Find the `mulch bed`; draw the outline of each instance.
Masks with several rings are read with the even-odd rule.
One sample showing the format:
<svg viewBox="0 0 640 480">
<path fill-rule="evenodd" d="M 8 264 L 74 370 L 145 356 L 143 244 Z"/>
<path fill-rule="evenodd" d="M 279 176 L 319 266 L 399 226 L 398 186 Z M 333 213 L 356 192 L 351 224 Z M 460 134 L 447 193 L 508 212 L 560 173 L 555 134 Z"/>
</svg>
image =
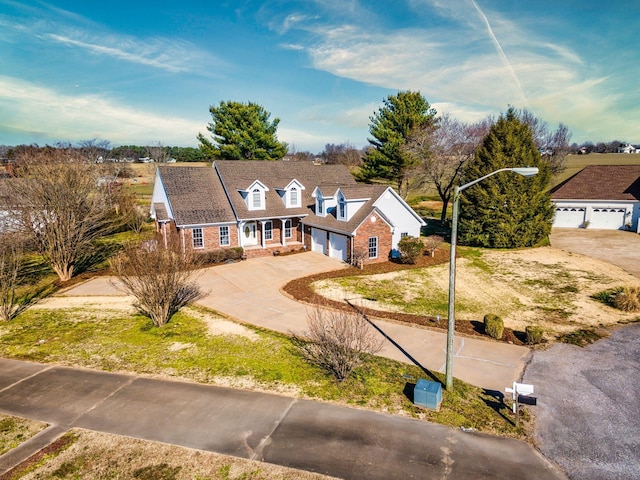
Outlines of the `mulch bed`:
<svg viewBox="0 0 640 480">
<path fill-rule="evenodd" d="M 433 257 L 426 255 L 419 257 L 416 263 L 412 265 L 398 263 L 390 261 L 365 265 L 362 270 L 354 267 L 316 274 L 292 280 L 283 287 L 284 292 L 299 301 L 314 305 L 323 305 L 338 309 L 352 311 L 356 308 L 368 317 L 389 320 L 418 326 L 446 331 L 447 327 L 447 319 L 442 317 L 439 321 L 436 317 L 412 314 L 390 312 L 353 306 L 345 302 L 334 301 L 315 293 L 310 285 L 317 281 L 343 277 L 379 274 L 402 270 L 420 268 L 447 263 L 449 260 L 450 250 L 438 248 L 435 252 Z M 476 321 L 456 320 L 455 329 L 457 334 L 487 338 L 482 322 Z M 505 327 L 501 341 L 523 346 L 524 342 L 510 329 Z"/>
</svg>

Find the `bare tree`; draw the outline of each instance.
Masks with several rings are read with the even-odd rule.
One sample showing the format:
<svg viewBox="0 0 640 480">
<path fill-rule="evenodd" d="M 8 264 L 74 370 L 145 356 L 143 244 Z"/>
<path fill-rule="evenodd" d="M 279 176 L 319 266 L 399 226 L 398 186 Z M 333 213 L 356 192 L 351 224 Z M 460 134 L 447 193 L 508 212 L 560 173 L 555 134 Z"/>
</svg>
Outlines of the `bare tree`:
<svg viewBox="0 0 640 480">
<path fill-rule="evenodd" d="M 99 163 L 100 156 L 104 162 L 111 151 L 111 141 L 94 138 L 93 139 L 81 140 L 78 144 L 79 149 L 85 157 L 87 161 L 94 163 Z"/>
<path fill-rule="evenodd" d="M 135 306 L 141 313 L 149 317 L 156 326 L 160 327 L 166 324 L 179 309 L 201 297 L 201 291 L 195 280 L 197 273 L 198 259 L 191 251 L 183 252 L 179 241 L 174 237 L 168 243 L 167 248 L 162 248 L 154 243 L 145 243 L 127 248 L 111 260 L 111 266 L 118 280 L 123 284 L 126 291 L 135 297 L 136 301 Z"/>
<path fill-rule="evenodd" d="M 557 175 L 566 169 L 566 157 L 570 151 L 570 140 L 572 135 L 567 125 L 560 123 L 556 130 L 552 130 L 547 122 L 541 119 L 525 108 L 515 110 L 516 115 L 521 121 L 529 126 L 533 134 L 534 141 L 541 154 L 549 163 L 553 176 Z"/>
<path fill-rule="evenodd" d="M 348 142 L 339 145 L 333 144 L 326 144 L 324 150 L 321 154 L 322 158 L 326 161 L 327 164 L 340 164 L 350 166 L 357 166 L 362 164 L 362 159 L 364 155 L 364 151 L 358 149 Z"/>
<path fill-rule="evenodd" d="M 154 143 L 151 145 L 146 147 L 147 156 L 155 161 L 155 163 L 165 165 L 170 158 L 170 154 L 169 149 L 162 144 L 163 143 L 159 141 Z"/>
<path fill-rule="evenodd" d="M 91 256 L 93 241 L 107 233 L 112 224 L 109 205 L 105 197 L 105 191 L 99 186 L 97 170 L 93 164 L 87 162 L 78 151 L 70 148 L 49 148 L 33 151 L 27 151 L 15 159 L 15 173 L 18 178 L 8 183 L 8 189 L 12 192 L 13 212 L 19 212 L 19 220 L 22 228 L 33 240 L 39 252 L 45 258 L 62 281 L 71 279 L 79 266 Z"/>
<path fill-rule="evenodd" d="M 417 166 L 412 173 L 419 183 L 430 183 L 434 185 L 443 203 L 441 214 L 441 222 L 445 221 L 448 204 L 451 200 L 455 186 L 463 172 L 466 164 L 473 156 L 475 150 L 488 131 L 492 122 L 490 118 L 474 124 L 467 124 L 455 119 L 447 113 L 439 118 L 435 128 L 420 129 L 413 131 L 403 149 L 416 159 Z"/>
<path fill-rule="evenodd" d="M 19 308 L 16 297 L 16 288 L 18 283 L 18 279 L 22 265 L 22 239 L 17 233 L 0 233 L 0 320 L 9 321 L 18 312 Z"/>
<path fill-rule="evenodd" d="M 373 355 L 380 351 L 384 343 L 384 339 L 375 331 L 365 318 L 360 315 L 343 311 L 330 310 L 317 306 L 308 313 L 308 331 L 301 336 L 294 335 L 294 343 L 308 361 L 328 371 L 340 382 L 348 378 L 354 370 L 365 362 L 368 356 Z"/>
</svg>

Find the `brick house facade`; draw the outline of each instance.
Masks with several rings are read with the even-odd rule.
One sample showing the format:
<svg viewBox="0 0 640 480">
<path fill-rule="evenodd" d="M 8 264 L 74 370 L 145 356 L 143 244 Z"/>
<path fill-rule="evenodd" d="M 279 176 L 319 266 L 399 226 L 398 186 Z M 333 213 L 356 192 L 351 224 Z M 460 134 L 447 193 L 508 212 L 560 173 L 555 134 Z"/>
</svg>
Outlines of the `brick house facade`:
<svg viewBox="0 0 640 480">
<path fill-rule="evenodd" d="M 241 246 L 247 258 L 301 250 L 317 251 L 347 262 L 353 262 L 356 253 L 365 252 L 364 263 L 385 261 L 396 252 L 397 243 L 403 235 L 419 236 L 423 221 L 389 186 L 357 184 L 346 167 L 339 165 L 315 165 L 309 162 L 215 161 L 212 168 L 200 167 L 166 166 L 158 168 L 152 199 L 151 215 L 155 220 L 159 239 L 164 239 L 169 232 L 177 233 L 185 248 L 207 251 Z"/>
</svg>

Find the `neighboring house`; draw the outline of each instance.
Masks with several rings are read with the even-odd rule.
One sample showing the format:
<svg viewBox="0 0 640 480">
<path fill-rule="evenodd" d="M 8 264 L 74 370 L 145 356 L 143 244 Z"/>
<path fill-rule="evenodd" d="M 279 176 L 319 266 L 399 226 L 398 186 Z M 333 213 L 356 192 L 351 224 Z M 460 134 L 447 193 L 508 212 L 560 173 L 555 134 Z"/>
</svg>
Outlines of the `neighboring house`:
<svg viewBox="0 0 640 480">
<path fill-rule="evenodd" d="M 158 234 L 165 240 L 170 231 L 177 232 L 185 248 L 207 251 L 241 246 L 248 258 L 301 249 L 316 251 L 347 262 L 362 256 L 365 263 L 384 261 L 397 254 L 397 242 L 405 235 L 419 237 L 424 222 L 391 187 L 356 183 L 345 165 L 316 165 L 311 162 L 231 161 L 215 161 L 212 168 L 173 166 L 158 167 L 152 199 L 151 215 L 156 221 Z"/>
<path fill-rule="evenodd" d="M 618 153 L 633 154 L 639 153 L 640 149 L 637 148 L 632 145 L 628 144 L 627 144 L 620 146 L 618 149 Z"/>
<path fill-rule="evenodd" d="M 556 207 L 553 227 L 572 228 L 585 228 L 618 230 L 625 229 L 640 232 L 640 165 L 594 165 L 586 167 L 575 175 L 559 185 L 552 190 L 552 199 Z"/>
</svg>

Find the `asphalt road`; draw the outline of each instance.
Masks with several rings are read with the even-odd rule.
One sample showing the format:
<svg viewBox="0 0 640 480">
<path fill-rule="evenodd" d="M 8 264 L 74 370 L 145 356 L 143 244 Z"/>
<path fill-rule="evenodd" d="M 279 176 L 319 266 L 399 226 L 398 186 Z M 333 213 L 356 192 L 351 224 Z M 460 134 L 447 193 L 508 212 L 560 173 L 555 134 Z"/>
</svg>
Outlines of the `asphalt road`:
<svg viewBox="0 0 640 480">
<path fill-rule="evenodd" d="M 520 441 L 471 433 L 423 421 L 275 395 L 189 383 L 0 359 L 0 412 L 47 422 L 51 427 L 0 458 L 0 474 L 71 428 L 76 427 L 158 441 L 272 463 L 348 479 L 409 479 L 413 478 L 466 479 L 560 479 L 567 478 L 529 445 Z"/>
<path fill-rule="evenodd" d="M 608 338 L 583 348 L 565 344 L 557 344 L 545 351 L 536 352 L 524 375 L 524 382 L 534 384 L 538 404 L 535 408 L 536 424 L 536 439 L 541 452 L 564 469 L 572 480 L 640 479 L 640 325 L 636 324 L 619 329 Z"/>
</svg>

